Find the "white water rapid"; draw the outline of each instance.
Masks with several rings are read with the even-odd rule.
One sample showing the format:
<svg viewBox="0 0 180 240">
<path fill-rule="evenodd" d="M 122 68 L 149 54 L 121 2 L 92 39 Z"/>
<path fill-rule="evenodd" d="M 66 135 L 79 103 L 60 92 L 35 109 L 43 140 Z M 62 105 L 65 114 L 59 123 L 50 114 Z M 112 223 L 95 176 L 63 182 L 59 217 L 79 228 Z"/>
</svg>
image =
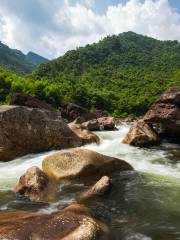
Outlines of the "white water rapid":
<svg viewBox="0 0 180 240">
<path fill-rule="evenodd" d="M 173 164 L 171 162 L 171 152 L 167 150 L 171 149 L 175 151 L 178 147 L 177 145 L 164 143 L 161 147 L 152 148 L 148 149 L 144 148 L 138 148 L 123 144 L 122 141 L 128 131 L 129 127 L 126 124 L 119 126 L 119 130 L 117 131 L 97 132 L 98 136 L 101 138 L 101 142 L 99 145 L 93 144 L 88 145 L 82 148 L 87 148 L 107 155 L 117 157 L 124 160 L 128 162 L 133 166 L 135 170 L 148 173 L 157 175 L 170 177 L 175 178 L 180 178 L 180 161 Z M 9 190 L 13 188 L 19 178 L 29 167 L 33 166 L 37 166 L 41 167 L 43 159 L 52 152 L 46 153 L 33 154 L 20 158 L 19 158 L 9 162 L 0 162 L 0 191 Z"/>
</svg>

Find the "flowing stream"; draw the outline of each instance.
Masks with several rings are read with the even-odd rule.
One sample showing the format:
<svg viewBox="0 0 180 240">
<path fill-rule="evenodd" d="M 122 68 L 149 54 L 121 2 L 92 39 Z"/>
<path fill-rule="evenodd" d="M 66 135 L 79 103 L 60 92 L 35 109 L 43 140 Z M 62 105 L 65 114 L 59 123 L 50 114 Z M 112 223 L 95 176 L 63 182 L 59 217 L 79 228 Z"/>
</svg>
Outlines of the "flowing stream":
<svg viewBox="0 0 180 240">
<path fill-rule="evenodd" d="M 110 156 L 118 157 L 125 160 L 131 164 L 136 171 L 132 172 L 127 172 L 115 173 L 112 178 L 113 188 L 109 196 L 105 199 L 99 199 L 89 202 L 89 207 L 93 209 L 96 217 L 107 223 L 111 228 L 114 235 L 112 240 L 173 240 L 180 239 L 180 145 L 163 142 L 161 146 L 150 148 L 137 148 L 127 145 L 121 143 L 129 128 L 127 125 L 120 125 L 118 131 L 99 132 L 97 133 L 101 139 L 101 145 L 91 144 L 84 147 Z M 51 203 L 43 203 L 45 202 L 34 203 L 18 197 L 11 191 L 19 178 L 28 168 L 35 165 L 41 167 L 42 161 L 45 157 L 53 152 L 30 155 L 26 156 L 7 163 L 0 162 L 0 210 L 16 210 L 14 209 L 37 211 L 49 213 L 56 211 L 71 203 L 76 202 L 76 195 L 87 187 L 87 183 L 78 182 L 74 183 L 70 186 L 65 183 L 59 187 L 59 196 L 58 200 Z"/>
</svg>

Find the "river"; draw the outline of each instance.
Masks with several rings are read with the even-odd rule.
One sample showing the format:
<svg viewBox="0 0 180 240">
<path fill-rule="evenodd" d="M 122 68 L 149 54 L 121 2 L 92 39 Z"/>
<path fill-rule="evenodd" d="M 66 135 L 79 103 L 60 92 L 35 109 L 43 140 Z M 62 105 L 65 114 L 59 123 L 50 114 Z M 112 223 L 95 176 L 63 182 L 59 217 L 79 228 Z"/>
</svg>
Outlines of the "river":
<svg viewBox="0 0 180 240">
<path fill-rule="evenodd" d="M 99 132 L 97 133 L 101 140 L 101 145 L 91 144 L 84 147 L 110 156 L 118 157 L 125 160 L 131 164 L 136 171 L 132 172 L 127 172 L 115 173 L 112 178 L 113 188 L 109 196 L 105 199 L 98 199 L 89 203 L 89 207 L 93 209 L 95 216 L 107 223 L 110 227 L 114 235 L 112 240 L 176 240 L 180 239 L 180 145 L 163 142 L 159 147 L 145 148 L 138 148 L 127 145 L 121 143 L 129 128 L 125 123 L 118 127 L 119 131 L 105 132 Z M 41 167 L 42 161 L 45 157 L 54 152 L 33 154 L 5 163 L 0 162 L 0 210 L 13 210 L 15 209 L 36 211 L 50 213 L 58 210 L 71 203 L 76 202 L 75 196 L 86 187 L 87 183 L 78 182 L 74 183 L 70 186 L 64 183 L 59 187 L 59 196 L 58 200 L 51 203 L 40 202 L 38 203 L 33 203 L 16 196 L 11 191 L 15 185 L 19 177 L 30 167 L 35 165 Z"/>
</svg>

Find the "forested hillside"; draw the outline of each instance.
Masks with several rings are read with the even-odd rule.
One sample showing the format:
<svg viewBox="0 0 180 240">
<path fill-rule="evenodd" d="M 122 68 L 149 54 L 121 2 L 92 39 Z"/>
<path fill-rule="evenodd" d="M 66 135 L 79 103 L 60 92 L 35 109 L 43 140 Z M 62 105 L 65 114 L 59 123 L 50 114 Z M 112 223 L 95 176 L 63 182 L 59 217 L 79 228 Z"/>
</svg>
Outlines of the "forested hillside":
<svg viewBox="0 0 180 240">
<path fill-rule="evenodd" d="M 135 115 L 142 115 L 153 101 L 166 89 L 171 86 L 180 85 L 180 43 L 177 41 L 160 41 L 130 32 L 114 36 L 108 37 L 97 43 L 76 49 L 78 50 L 69 51 L 63 56 L 50 62 L 41 65 L 34 71 L 32 75 L 25 79 L 13 76 L 14 80 L 8 81 L 10 94 L 15 91 L 23 91 L 43 99 L 57 107 L 59 106 L 61 100 L 73 101 L 89 109 L 101 109 L 106 110 L 117 116 L 125 116 L 130 114 Z M 8 98 L 8 94 L 4 94 L 2 101 Z M 13 77 L 4 77 L 5 80 Z M 2 73 L 4 75 L 11 73 Z"/>
<path fill-rule="evenodd" d="M 47 62 L 48 60 L 36 54 L 32 53 L 31 52 L 26 55 L 21 52 L 21 51 L 14 49 L 9 48 L 9 47 L 1 42 L 0 43 L 0 66 L 2 66 L 7 69 L 12 71 L 18 74 L 24 74 L 31 73 L 39 64 Z"/>
</svg>

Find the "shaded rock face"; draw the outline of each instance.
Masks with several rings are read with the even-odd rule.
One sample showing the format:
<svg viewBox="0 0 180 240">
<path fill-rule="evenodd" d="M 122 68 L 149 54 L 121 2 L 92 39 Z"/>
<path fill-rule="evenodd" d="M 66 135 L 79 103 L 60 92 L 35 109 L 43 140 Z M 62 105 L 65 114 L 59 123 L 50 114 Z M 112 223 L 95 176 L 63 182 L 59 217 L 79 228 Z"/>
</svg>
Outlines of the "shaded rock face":
<svg viewBox="0 0 180 240">
<path fill-rule="evenodd" d="M 101 117 L 103 118 L 98 118 L 98 121 L 101 127 L 99 128 L 102 128 L 104 130 L 114 130 L 115 128 L 115 119 L 112 117 Z"/>
<path fill-rule="evenodd" d="M 91 120 L 90 120 L 86 122 L 82 123 L 82 128 L 86 129 L 90 131 L 99 131 L 100 129 L 100 125 L 97 119 L 93 119 Z"/>
<path fill-rule="evenodd" d="M 76 118 L 81 117 L 82 117 L 88 113 L 88 111 L 84 108 L 83 108 L 76 104 L 68 102 L 64 102 L 63 104 L 62 102 L 60 109 L 62 117 L 66 119 L 70 122 L 74 121 Z"/>
<path fill-rule="evenodd" d="M 107 111 L 104 111 L 99 110 L 92 112 L 88 112 L 85 116 L 85 121 L 96 119 L 104 117 L 108 117 L 109 115 Z"/>
<path fill-rule="evenodd" d="M 159 126 L 160 132 L 161 133 L 167 138 L 173 139 L 176 141 L 180 142 L 180 87 L 176 87 L 174 88 L 170 88 L 169 90 L 165 91 L 162 95 L 159 100 L 154 103 L 144 117 L 145 122 L 150 123 L 156 128 L 158 129 L 157 126 Z"/>
<path fill-rule="evenodd" d="M 13 240 L 40 240 L 44 239 L 49 240 L 55 240 L 59 239 L 64 240 L 93 240 L 98 239 L 103 234 L 98 223 L 89 215 L 88 209 L 80 205 L 74 205 L 57 213 L 49 215 L 32 213 L 28 212 L 19 211 L 15 212 L 1 212 L 0 217 L 0 239 Z"/>
<path fill-rule="evenodd" d="M 111 188 L 111 182 L 109 177 L 107 176 L 103 176 L 102 178 L 91 187 L 82 193 L 80 195 L 78 198 L 80 202 L 82 202 L 86 200 L 100 196 L 103 196 L 109 192 Z"/>
<path fill-rule="evenodd" d="M 86 129 L 83 128 L 81 124 L 76 124 L 75 122 L 71 122 L 73 123 L 68 124 L 69 128 L 81 139 L 83 144 L 97 143 L 101 142 L 100 141 L 99 137 L 95 134 L 91 132 Z"/>
<path fill-rule="evenodd" d="M 49 177 L 57 180 L 64 179 L 81 178 L 85 177 L 102 176 L 106 174 L 111 173 L 114 171 L 132 170 L 133 169 L 129 164 L 122 160 L 103 155 L 93 151 L 85 149 L 79 149 L 74 149 L 62 152 L 56 153 L 44 159 L 42 166 L 43 166 L 43 170 Z"/>
<path fill-rule="evenodd" d="M 101 111 L 99 110 L 94 112 L 90 112 L 86 109 L 74 103 L 67 102 L 63 102 L 61 105 L 60 110 L 63 118 L 67 119 L 69 123 L 70 122 L 74 121 L 76 118 L 80 118 L 81 119 L 81 123 L 86 121 L 94 119 L 103 117 L 107 117 L 108 115 L 109 114 L 105 111 Z"/>
<path fill-rule="evenodd" d="M 35 109 L 19 106 L 8 106 L 4 105 L 0 107 L 0 161 L 4 161 L 11 160 L 15 158 L 29 153 L 33 153 L 45 151 L 52 149 L 59 149 L 63 148 L 76 147 L 81 145 L 82 143 L 81 139 L 65 124 L 60 115 L 56 112 L 52 112 L 34 108 Z"/>
<path fill-rule="evenodd" d="M 17 93 L 15 94 L 14 94 L 12 98 L 10 103 L 11 105 L 15 105 L 24 106 L 32 108 L 38 108 L 50 111 L 55 111 L 55 109 L 50 105 L 34 97 L 30 96 L 26 94 L 21 93 Z"/>
<path fill-rule="evenodd" d="M 172 88 L 171 88 L 166 91 L 162 94 L 160 98 L 157 102 L 164 103 L 169 103 L 174 104 L 180 107 L 180 87 L 174 87 Z"/>
<path fill-rule="evenodd" d="M 133 123 L 128 133 L 123 141 L 123 143 L 133 145 L 133 146 L 144 147 L 154 145 L 158 143 L 159 143 L 159 137 L 157 133 L 146 123 L 142 120 L 136 121 L 138 122 Z"/>
<path fill-rule="evenodd" d="M 90 131 L 97 131 L 110 130 L 108 131 L 113 130 L 115 130 L 115 119 L 112 117 L 101 117 L 103 118 L 93 119 L 86 122 L 82 123 L 82 127 L 89 130 Z"/>
<path fill-rule="evenodd" d="M 45 195 L 47 186 L 48 186 L 49 180 L 49 179 L 45 173 L 41 171 L 38 167 L 32 167 L 28 169 L 25 174 L 21 176 L 14 190 L 14 192 L 18 193 L 28 198 L 33 201 L 37 201 L 41 199 Z"/>
</svg>

